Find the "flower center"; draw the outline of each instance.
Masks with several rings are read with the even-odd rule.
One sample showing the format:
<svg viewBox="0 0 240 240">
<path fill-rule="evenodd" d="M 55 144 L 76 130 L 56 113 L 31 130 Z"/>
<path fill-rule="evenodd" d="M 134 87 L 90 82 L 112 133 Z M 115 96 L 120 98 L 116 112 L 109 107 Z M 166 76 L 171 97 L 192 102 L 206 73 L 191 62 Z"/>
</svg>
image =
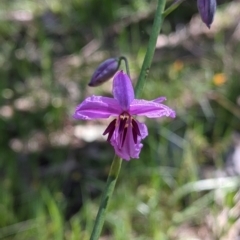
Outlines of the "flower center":
<svg viewBox="0 0 240 240">
<path fill-rule="evenodd" d="M 138 125 L 137 121 L 127 112 L 124 112 L 119 115 L 118 119 L 114 119 L 109 125 L 102 135 L 104 135 L 108 134 L 107 142 L 108 141 L 110 141 L 112 137 L 115 130 L 117 131 L 118 141 L 120 146 L 122 147 L 126 139 L 126 138 L 128 131 L 130 131 L 129 134 L 132 135 L 133 140 L 136 145 L 137 141 L 137 137 L 142 135 L 141 134 Z"/>
</svg>

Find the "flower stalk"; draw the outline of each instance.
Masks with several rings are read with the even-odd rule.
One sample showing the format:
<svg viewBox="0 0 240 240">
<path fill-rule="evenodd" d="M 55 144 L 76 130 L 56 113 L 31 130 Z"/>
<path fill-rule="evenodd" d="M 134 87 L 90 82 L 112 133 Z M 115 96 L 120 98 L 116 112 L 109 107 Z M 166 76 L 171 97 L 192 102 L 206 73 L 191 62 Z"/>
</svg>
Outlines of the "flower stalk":
<svg viewBox="0 0 240 240">
<path fill-rule="evenodd" d="M 100 236 L 105 219 L 108 203 L 111 198 L 121 167 L 122 159 L 115 155 L 112 163 L 110 171 L 108 177 L 105 189 L 102 196 L 101 200 L 100 205 L 97 216 L 95 221 L 93 230 L 91 235 L 90 240 L 98 240 Z"/>
<path fill-rule="evenodd" d="M 163 17 L 165 18 L 167 16 L 173 11 L 178 8 L 181 3 L 185 1 L 186 0 L 175 0 L 177 1 L 173 1 L 175 2 L 169 6 L 163 13 Z"/>
<path fill-rule="evenodd" d="M 126 57 L 122 56 L 119 58 L 121 64 L 121 61 L 124 61 L 126 70 L 128 76 L 130 77 L 130 73 L 128 61 Z"/>
<path fill-rule="evenodd" d="M 157 10 L 156 11 L 152 28 L 147 49 L 144 59 L 143 63 L 138 80 L 135 89 L 136 98 L 140 96 L 144 86 L 144 84 L 148 76 L 150 68 L 154 54 L 156 46 L 157 39 L 162 26 L 163 20 L 164 19 L 163 14 L 165 8 L 166 2 L 166 0 L 158 0 Z"/>
</svg>

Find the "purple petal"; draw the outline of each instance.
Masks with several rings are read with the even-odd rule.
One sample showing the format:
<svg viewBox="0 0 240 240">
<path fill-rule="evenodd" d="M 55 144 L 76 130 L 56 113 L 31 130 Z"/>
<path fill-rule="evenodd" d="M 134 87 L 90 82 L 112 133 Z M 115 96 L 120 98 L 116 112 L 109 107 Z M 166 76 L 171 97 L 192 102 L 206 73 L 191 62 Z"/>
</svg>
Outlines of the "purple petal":
<svg viewBox="0 0 240 240">
<path fill-rule="evenodd" d="M 174 118 L 175 116 L 175 111 L 163 104 L 161 104 L 155 101 L 150 101 L 139 99 L 140 100 L 135 99 L 131 104 L 130 109 L 130 114 L 133 115 L 145 116 L 149 118 L 156 118 L 165 116 Z"/>
<path fill-rule="evenodd" d="M 73 116 L 76 119 L 87 120 L 103 118 L 107 118 L 110 116 L 118 116 L 121 112 L 122 111 L 116 99 L 106 97 L 98 96 L 92 96 L 87 98 L 79 105 L 78 105 Z"/>
<path fill-rule="evenodd" d="M 208 28 L 210 28 L 212 23 L 214 19 L 214 15 L 216 11 L 216 4 L 217 6 L 216 0 L 197 0 L 197 4 L 200 15 L 201 15 L 202 21 L 206 24 Z"/>
<path fill-rule="evenodd" d="M 120 71 L 116 73 L 113 80 L 113 94 L 114 98 L 118 101 L 119 104 L 122 108 L 122 110 L 126 111 L 128 110 L 131 103 L 134 99 L 134 92 L 131 80 L 130 80 L 129 76 L 122 71 Z"/>
<path fill-rule="evenodd" d="M 160 103 L 166 101 L 166 97 L 159 97 L 157 98 L 151 101 L 158 103 Z"/>
<path fill-rule="evenodd" d="M 135 145 L 134 140 L 131 125 L 129 124 L 127 129 L 126 136 L 123 135 L 123 133 L 121 134 L 120 135 L 118 129 L 115 130 L 114 135 L 111 140 L 111 143 L 114 148 L 116 154 L 125 160 L 129 161 L 132 158 L 139 158 L 140 151 L 143 146 L 141 142 L 141 140 L 145 138 L 148 134 L 148 131 L 146 125 L 135 120 L 137 123 L 141 134 L 141 138 L 139 135 L 137 138 L 137 142 Z M 123 143 L 122 139 L 124 136 L 125 140 Z"/>
<path fill-rule="evenodd" d="M 139 129 L 141 134 L 141 139 L 143 139 L 148 135 L 148 131 L 147 126 L 143 123 L 141 123 L 136 120 L 136 121 L 138 124 Z"/>
<path fill-rule="evenodd" d="M 137 144 L 135 144 L 133 139 L 131 127 L 128 127 L 126 135 L 126 138 L 123 145 L 121 139 L 118 134 L 116 134 L 117 136 L 116 137 L 112 139 L 111 143 L 114 148 L 116 154 L 125 160 L 129 161 L 132 158 L 139 158 L 139 154 L 143 145 L 142 145 L 139 140 Z"/>
<path fill-rule="evenodd" d="M 87 85 L 94 87 L 94 86 L 98 86 L 105 82 L 114 76 L 114 75 L 117 71 L 119 66 L 119 58 L 111 58 L 104 61 L 104 62 L 99 65 L 92 76 L 92 77 L 89 84 Z"/>
</svg>

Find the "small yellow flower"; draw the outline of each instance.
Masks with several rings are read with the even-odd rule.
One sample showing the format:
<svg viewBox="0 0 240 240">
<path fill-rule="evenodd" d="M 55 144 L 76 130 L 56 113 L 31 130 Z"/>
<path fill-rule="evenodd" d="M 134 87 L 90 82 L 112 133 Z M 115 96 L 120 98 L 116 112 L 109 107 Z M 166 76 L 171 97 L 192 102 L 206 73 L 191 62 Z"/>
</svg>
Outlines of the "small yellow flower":
<svg viewBox="0 0 240 240">
<path fill-rule="evenodd" d="M 184 65 L 184 63 L 180 60 L 176 60 L 173 64 L 173 69 L 177 72 L 181 71 L 183 69 Z"/>
<path fill-rule="evenodd" d="M 217 86 L 221 86 L 222 85 L 227 81 L 226 76 L 224 73 L 218 73 L 214 75 L 213 78 L 213 83 Z"/>
</svg>

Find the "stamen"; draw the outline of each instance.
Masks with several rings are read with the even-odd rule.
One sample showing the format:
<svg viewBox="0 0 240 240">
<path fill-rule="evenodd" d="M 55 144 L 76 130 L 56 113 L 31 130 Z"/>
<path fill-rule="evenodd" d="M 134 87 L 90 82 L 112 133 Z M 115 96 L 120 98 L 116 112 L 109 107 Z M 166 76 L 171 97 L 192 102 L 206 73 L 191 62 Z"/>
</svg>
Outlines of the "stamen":
<svg viewBox="0 0 240 240">
<path fill-rule="evenodd" d="M 127 132 L 129 125 L 131 128 L 132 134 L 134 143 L 137 144 L 138 140 L 138 136 L 142 137 L 141 136 L 141 133 L 137 122 L 132 117 L 129 113 L 125 112 L 123 112 L 119 117 L 119 126 L 118 130 L 119 138 L 121 145 L 122 148 L 124 143 L 125 143 Z M 130 129 L 129 130 L 130 132 Z"/>
<path fill-rule="evenodd" d="M 118 120 L 114 119 L 108 126 L 104 132 L 103 135 L 105 135 L 109 133 L 107 140 L 108 141 L 110 141 L 115 130 L 116 125 L 116 121 Z"/>
<path fill-rule="evenodd" d="M 127 133 L 128 127 L 125 127 L 123 131 L 122 141 L 121 146 L 122 148 L 125 141 Z"/>
<path fill-rule="evenodd" d="M 132 126 L 135 132 L 138 136 L 142 136 L 141 135 L 138 124 L 137 123 L 133 118 L 132 121 Z"/>
<path fill-rule="evenodd" d="M 122 131 L 123 131 L 126 125 L 126 123 L 128 119 L 129 118 L 121 118 L 121 115 L 120 118 L 119 130 L 118 130 L 120 134 Z"/>
<path fill-rule="evenodd" d="M 137 144 L 137 140 L 138 134 L 137 134 L 135 129 L 133 128 L 132 127 L 132 132 L 134 143 Z"/>
</svg>

